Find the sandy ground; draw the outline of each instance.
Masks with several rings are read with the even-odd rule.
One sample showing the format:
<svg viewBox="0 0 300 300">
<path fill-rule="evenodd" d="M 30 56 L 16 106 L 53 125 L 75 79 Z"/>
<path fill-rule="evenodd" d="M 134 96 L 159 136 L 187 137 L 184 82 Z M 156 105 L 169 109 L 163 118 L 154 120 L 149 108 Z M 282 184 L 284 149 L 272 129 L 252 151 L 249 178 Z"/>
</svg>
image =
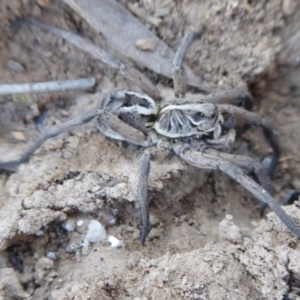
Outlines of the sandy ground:
<svg viewBox="0 0 300 300">
<path fill-rule="evenodd" d="M 136 196 L 139 161 L 143 149 L 110 140 L 101 135 L 92 123 L 48 141 L 34 154 L 28 163 L 21 165 L 16 173 L 0 173 L 0 299 L 224 299 L 300 299 L 300 244 L 272 212 L 261 221 L 257 201 L 241 187 L 223 174 L 200 170 L 188 166 L 175 157 L 152 165 L 149 186 L 151 198 L 151 221 L 154 225 L 144 248 L 139 243 L 141 223 Z M 133 11 L 136 5 L 146 13 L 160 19 L 159 25 L 146 25 L 174 50 L 178 47 L 183 34 L 190 26 L 205 22 L 207 30 L 203 38 L 192 45 L 187 57 L 187 64 L 209 86 L 228 87 L 249 87 L 255 98 L 254 110 L 272 122 L 280 135 L 282 156 L 274 178 L 278 202 L 292 189 L 300 189 L 299 164 L 300 68 L 295 68 L 300 44 L 300 7 L 290 0 L 256 1 L 192 1 L 142 1 L 129 5 Z M 97 77 L 97 89 L 89 94 L 69 93 L 0 97 L 0 156 L 3 161 L 17 157 L 38 135 L 34 120 L 46 109 L 45 126 L 52 126 L 95 106 L 104 95 L 114 90 L 136 87 L 114 71 L 57 38 L 38 29 L 21 28 L 17 30 L 10 27 L 9 21 L 19 18 L 35 18 L 60 27 L 79 32 L 95 41 L 99 39 L 86 23 L 59 1 L 36 1 L 2 0 L 0 4 L 0 67 L 0 82 L 9 83 L 65 79 L 93 76 Z M 86 234 L 87 226 L 92 219 L 100 220 L 109 234 L 123 241 L 122 249 L 112 248 L 108 242 L 97 242 L 84 249 L 80 246 Z M 237 142 L 236 151 L 241 154 L 261 158 L 270 152 L 259 130 L 252 129 Z M 141 69 L 158 87 L 166 99 L 172 95 L 170 80 Z M 287 213 L 300 224 L 298 203 L 287 208 Z M 76 224 L 80 219 L 84 223 L 79 228 Z"/>
</svg>

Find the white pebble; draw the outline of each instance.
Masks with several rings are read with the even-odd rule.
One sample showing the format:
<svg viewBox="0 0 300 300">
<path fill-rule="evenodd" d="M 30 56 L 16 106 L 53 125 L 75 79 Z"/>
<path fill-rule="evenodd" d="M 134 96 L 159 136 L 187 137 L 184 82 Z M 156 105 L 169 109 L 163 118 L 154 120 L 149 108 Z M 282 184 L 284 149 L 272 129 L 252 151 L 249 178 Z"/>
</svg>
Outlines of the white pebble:
<svg viewBox="0 0 300 300">
<path fill-rule="evenodd" d="M 45 233 L 41 230 L 38 231 L 34 233 L 36 234 L 34 235 L 39 236 L 41 236 Z"/>
<path fill-rule="evenodd" d="M 48 252 L 46 256 L 48 258 L 51 260 L 56 260 L 57 258 L 57 254 L 53 252 Z"/>
<path fill-rule="evenodd" d="M 65 223 L 63 227 L 64 227 L 65 230 L 69 232 L 73 232 L 74 230 L 74 225 L 71 223 Z"/>
<path fill-rule="evenodd" d="M 108 239 L 108 240 L 111 244 L 111 247 L 117 248 L 121 248 L 122 246 L 122 241 L 118 240 L 117 238 L 113 236 L 109 236 Z"/>
<path fill-rule="evenodd" d="M 78 220 L 77 223 L 78 228 L 79 227 L 83 225 L 84 223 L 84 221 L 82 220 Z"/>
<path fill-rule="evenodd" d="M 232 221 L 233 220 L 233 216 L 229 214 L 226 214 L 225 219 L 226 217 L 226 220 Z"/>
<path fill-rule="evenodd" d="M 89 242 L 93 243 L 98 242 L 103 240 L 107 237 L 105 228 L 103 227 L 101 223 L 96 220 L 91 220 L 88 226 L 88 228 L 85 239 Z"/>
</svg>

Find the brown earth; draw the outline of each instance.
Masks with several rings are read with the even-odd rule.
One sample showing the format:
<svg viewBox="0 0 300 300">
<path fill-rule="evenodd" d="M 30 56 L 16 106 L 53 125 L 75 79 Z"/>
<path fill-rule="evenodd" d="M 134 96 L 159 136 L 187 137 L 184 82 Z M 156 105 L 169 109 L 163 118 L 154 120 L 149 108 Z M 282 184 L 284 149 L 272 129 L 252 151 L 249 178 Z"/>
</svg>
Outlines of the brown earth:
<svg viewBox="0 0 300 300">
<path fill-rule="evenodd" d="M 175 157 L 152 165 L 149 186 L 151 193 L 151 221 L 154 225 L 144 248 L 139 244 L 140 222 L 136 191 L 140 155 L 143 149 L 110 140 L 102 136 L 92 123 L 48 141 L 32 156 L 29 162 L 20 166 L 17 173 L 0 173 L 0 299 L 247 299 L 300 299 L 300 246 L 296 237 L 271 213 L 261 221 L 257 201 L 239 185 L 221 173 L 214 173 L 189 167 Z M 241 87 L 248 86 L 255 97 L 254 110 L 272 122 L 280 135 L 282 155 L 275 177 L 276 199 L 280 202 L 291 189 L 300 189 L 299 131 L 300 121 L 300 68 L 296 68 L 300 42 L 300 6 L 291 0 L 253 1 L 157 1 L 151 0 L 127 5 L 134 11 L 137 7 L 161 20 L 157 26 L 146 23 L 148 27 L 176 51 L 185 30 L 204 22 L 208 28 L 202 39 L 193 44 L 188 54 L 187 63 L 207 85 Z M 0 161 L 16 158 L 37 136 L 34 119 L 46 110 L 45 126 L 52 126 L 95 106 L 100 97 L 115 89 L 137 88 L 111 69 L 50 34 L 24 27 L 17 29 L 12 28 L 9 22 L 18 18 L 35 18 L 66 29 L 79 31 L 82 35 L 95 40 L 99 39 L 86 23 L 59 1 L 2 0 L 0 4 L 0 83 L 10 83 L 65 79 L 96 76 L 98 84 L 94 94 L 79 95 L 75 92 L 7 97 L 0 97 Z M 94 243 L 86 252 L 79 248 L 91 219 L 98 219 L 106 228 L 108 233 L 123 241 L 122 249 L 112 248 L 108 242 Z M 270 152 L 259 130 L 252 129 L 237 142 L 237 151 L 242 154 L 260 158 Z M 167 99 L 172 93 L 169 80 L 144 70 Z M 287 207 L 287 212 L 300 224 L 299 206 Z M 53 252 L 57 258 L 53 261 L 46 256 Z M 84 220 L 84 226 L 76 227 L 77 220 Z M 72 244 L 75 248 L 74 254 L 67 250 Z M 75 227 L 74 231 L 66 231 L 67 225 Z"/>
</svg>

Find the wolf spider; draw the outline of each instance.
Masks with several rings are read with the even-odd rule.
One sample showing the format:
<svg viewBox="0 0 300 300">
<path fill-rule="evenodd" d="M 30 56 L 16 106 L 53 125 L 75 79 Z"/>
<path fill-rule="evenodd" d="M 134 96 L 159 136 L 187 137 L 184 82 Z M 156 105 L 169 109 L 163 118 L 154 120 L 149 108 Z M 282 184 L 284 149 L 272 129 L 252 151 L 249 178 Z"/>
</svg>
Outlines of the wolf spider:
<svg viewBox="0 0 300 300">
<path fill-rule="evenodd" d="M 137 83 L 145 93 L 140 93 L 127 90 L 116 91 L 109 94 L 100 102 L 96 108 L 82 113 L 66 122 L 48 129 L 39 137 L 31 147 L 16 160 L 0 163 L 0 169 L 13 170 L 20 164 L 26 162 L 35 151 L 48 139 L 95 119 L 98 129 L 106 136 L 116 140 L 129 142 L 146 148 L 140 160 L 140 170 L 138 192 L 138 200 L 140 205 L 142 220 L 142 231 L 140 240 L 143 245 L 150 230 L 149 213 L 148 180 L 151 160 L 172 153 L 177 155 L 187 163 L 200 168 L 220 170 L 228 175 L 247 189 L 264 204 L 269 206 L 287 227 L 300 238 L 300 230 L 294 222 L 273 198 L 274 189 L 271 179 L 279 158 L 280 150 L 278 138 L 270 123 L 260 116 L 250 111 L 252 104 L 252 97 L 248 91 L 240 89 L 223 90 L 212 93 L 206 96 L 199 96 L 195 100 L 184 98 L 187 86 L 183 62 L 190 45 L 196 37 L 201 37 L 204 27 L 197 31 L 190 31 L 185 35 L 173 60 L 173 76 L 175 96 L 171 102 L 159 105 L 155 103 L 154 98 L 159 98 L 158 92 L 147 78 L 96 46 L 78 36 L 43 23 L 31 20 L 22 22 L 51 32 L 91 54 L 116 69 L 129 79 Z M 244 130 L 251 126 L 260 127 L 268 143 L 273 150 L 271 161 L 267 169 L 259 162 L 253 158 L 228 153 L 231 145 L 235 140 L 235 133 L 234 126 Z M 254 174 L 259 184 L 250 178 L 248 174 Z"/>
</svg>

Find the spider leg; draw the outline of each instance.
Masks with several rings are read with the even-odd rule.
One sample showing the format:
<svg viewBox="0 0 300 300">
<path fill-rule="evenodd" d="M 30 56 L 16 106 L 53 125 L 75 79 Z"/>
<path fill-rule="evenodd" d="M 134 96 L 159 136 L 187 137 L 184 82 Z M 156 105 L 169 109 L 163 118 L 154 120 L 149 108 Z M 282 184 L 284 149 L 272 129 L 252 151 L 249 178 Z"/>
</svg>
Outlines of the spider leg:
<svg viewBox="0 0 300 300">
<path fill-rule="evenodd" d="M 274 194 L 275 190 L 275 189 L 271 180 L 268 175 L 264 166 L 258 161 L 250 157 L 238 155 L 235 155 L 227 153 L 221 152 L 208 148 L 206 148 L 204 153 L 214 155 L 225 161 L 226 161 L 240 168 L 247 174 L 254 173 L 254 174 L 257 178 L 261 186 L 272 195 Z"/>
<path fill-rule="evenodd" d="M 216 104 L 228 104 L 237 106 L 242 107 L 247 110 L 252 110 L 253 102 L 253 98 L 251 94 L 245 89 L 231 89 L 227 90 L 222 90 L 214 92 L 208 95 L 203 99 L 204 101 Z"/>
<path fill-rule="evenodd" d="M 26 162 L 35 151 L 48 139 L 56 136 L 62 133 L 70 130 L 76 127 L 87 123 L 96 118 L 98 127 L 105 135 L 113 138 L 121 140 L 125 140 L 136 145 L 147 146 L 151 143 L 151 139 L 140 131 L 130 126 L 111 113 L 105 110 L 94 109 L 90 111 L 85 112 L 59 125 L 44 130 L 44 131 L 30 148 L 26 152 L 22 154 L 20 158 L 12 161 L 4 162 L 0 162 L 0 169 L 6 170 L 15 171 L 17 166 L 22 163 Z"/>
<path fill-rule="evenodd" d="M 274 171 L 277 165 L 279 159 L 280 153 L 280 149 L 278 137 L 268 122 L 254 113 L 248 113 L 240 108 L 232 108 L 231 106 L 228 111 L 228 106 L 220 104 L 219 109 L 221 106 L 221 111 L 225 112 L 230 114 L 230 119 L 225 122 L 225 127 L 231 127 L 235 125 L 235 123 L 245 124 L 242 129 L 238 131 L 238 135 L 242 134 L 249 129 L 252 125 L 263 128 L 263 132 L 269 144 L 273 148 L 273 153 L 271 158 L 271 162 L 268 168 L 268 175 L 272 180 L 274 176 Z M 264 215 L 264 211 L 267 205 L 265 203 L 261 203 L 260 208 L 260 215 L 262 216 Z M 246 118 L 242 115 L 245 114 Z M 244 97 L 245 100 L 248 97 Z M 235 104 L 232 101 L 231 104 Z M 229 113 L 231 109 L 231 114 Z"/>
<path fill-rule="evenodd" d="M 216 155 L 198 152 L 193 150 L 186 144 L 178 143 L 173 146 L 174 152 L 182 158 L 186 162 L 199 168 L 204 168 L 209 169 L 220 170 L 225 173 L 243 186 L 253 194 L 256 198 L 265 203 L 269 205 L 269 206 L 273 211 L 290 230 L 300 238 L 300 230 L 293 220 L 289 217 L 281 207 L 272 197 L 268 192 L 249 177 L 243 173 L 241 169 L 233 164 Z M 202 150 L 205 151 L 205 148 Z"/>
<path fill-rule="evenodd" d="M 292 190 L 292 191 L 288 193 L 288 194 L 284 199 L 282 203 L 282 205 L 287 205 L 292 203 L 296 200 L 300 201 L 300 190 Z"/>
<path fill-rule="evenodd" d="M 205 140 L 205 142 L 191 141 L 190 145 L 192 149 L 198 151 L 217 156 L 217 157 L 233 164 L 240 168 L 247 174 L 254 173 L 262 187 L 268 191 L 272 195 L 275 191 L 273 184 L 267 173 L 265 167 L 261 163 L 254 159 L 250 157 L 232 154 L 223 152 L 224 148 L 228 148 L 235 138 L 235 132 L 232 128 L 228 133 L 222 136 L 218 139 L 212 140 Z M 219 151 L 220 148 L 222 152 Z M 217 149 L 218 151 L 214 150 Z"/>
<path fill-rule="evenodd" d="M 221 113 L 228 114 L 234 118 L 237 124 L 254 126 L 262 128 L 263 132 L 268 143 L 273 150 L 273 152 L 270 164 L 268 167 L 268 174 L 271 179 L 273 179 L 274 171 L 277 165 L 279 159 L 280 153 L 280 149 L 278 136 L 272 127 L 272 126 L 267 120 L 256 114 L 252 112 L 247 111 L 239 107 L 231 105 L 222 104 L 217 106 L 221 112 Z"/>
<path fill-rule="evenodd" d="M 33 145 L 31 145 L 27 151 L 22 154 L 20 158 L 11 161 L 5 162 L 0 162 L 0 169 L 4 170 L 15 171 L 17 166 L 22 163 L 26 162 L 35 151 L 48 139 L 56 136 L 62 133 L 70 130 L 76 127 L 87 123 L 94 119 L 98 114 L 98 110 L 94 109 L 83 113 L 61 124 L 50 128 L 45 130 L 43 134 L 39 136 L 39 138 L 35 141 Z"/>
<path fill-rule="evenodd" d="M 186 33 L 177 51 L 173 60 L 173 81 L 174 83 L 175 95 L 183 98 L 186 92 L 187 86 L 186 76 L 183 63 L 186 56 L 187 51 L 191 44 L 195 39 L 196 38 L 200 38 L 204 32 L 205 28 L 204 26 L 201 26 L 199 30 L 197 32 L 192 30 Z"/>
<path fill-rule="evenodd" d="M 142 220 L 142 231 L 140 239 L 141 244 L 144 245 L 145 241 L 150 230 L 151 229 L 149 221 L 149 201 L 150 203 L 148 192 L 148 183 L 150 168 L 150 164 L 152 159 L 158 159 L 156 158 L 164 159 L 167 154 L 166 149 L 152 147 L 145 150 L 140 160 L 140 172 L 138 186 L 138 200 L 140 205 Z"/>
<path fill-rule="evenodd" d="M 220 138 L 216 139 L 206 139 L 204 143 L 215 149 L 219 150 L 223 152 L 229 152 L 231 148 L 231 145 L 234 143 L 236 135 L 236 131 L 234 129 L 230 129 L 226 134 L 223 134 Z M 191 147 L 196 150 L 197 150 L 197 144 L 195 147 L 192 143 L 193 146 Z M 200 143 L 196 140 L 195 142 L 198 144 Z"/>
<path fill-rule="evenodd" d="M 140 205 L 142 220 L 142 231 L 140 239 L 141 244 L 144 245 L 147 236 L 150 230 L 149 217 L 149 204 L 148 185 L 148 181 L 150 169 L 151 155 L 151 154 L 144 152 L 140 160 L 140 172 L 139 177 L 138 196 L 138 200 Z"/>
<path fill-rule="evenodd" d="M 133 144 L 142 146 L 147 147 L 152 142 L 148 138 L 148 136 L 119 119 L 119 118 L 108 111 L 104 110 L 98 110 L 97 121 L 97 126 L 102 133 L 114 139 L 119 140 L 125 140 Z"/>
<path fill-rule="evenodd" d="M 95 45 L 89 41 L 84 39 L 79 36 L 68 31 L 63 30 L 47 24 L 34 20 L 20 20 L 16 21 L 12 24 L 16 26 L 24 24 L 36 26 L 41 29 L 52 33 L 89 54 L 95 58 L 100 60 L 104 63 L 117 70 L 117 72 L 121 74 L 125 77 L 132 82 L 136 84 L 147 94 L 154 99 L 158 100 L 161 98 L 159 92 L 149 79 L 141 73 L 127 64 L 121 61 L 116 57 L 106 52 L 98 46 Z"/>
</svg>

